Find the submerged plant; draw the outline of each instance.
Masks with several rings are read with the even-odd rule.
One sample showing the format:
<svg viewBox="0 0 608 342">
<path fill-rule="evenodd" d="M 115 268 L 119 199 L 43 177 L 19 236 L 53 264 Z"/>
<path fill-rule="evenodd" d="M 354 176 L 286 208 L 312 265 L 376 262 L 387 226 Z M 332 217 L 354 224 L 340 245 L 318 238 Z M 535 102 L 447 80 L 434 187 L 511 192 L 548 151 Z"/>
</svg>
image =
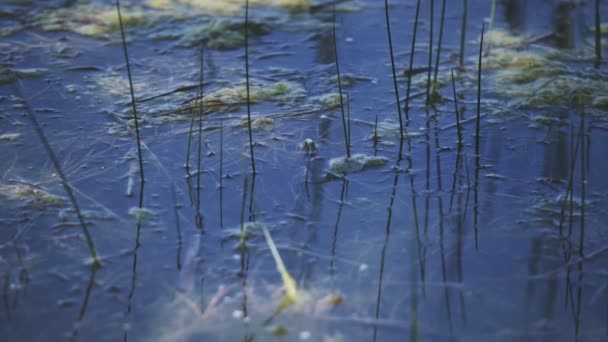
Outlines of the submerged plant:
<svg viewBox="0 0 608 342">
<path fill-rule="evenodd" d="M 369 169 L 382 167 L 388 163 L 388 158 L 379 156 L 368 156 L 364 154 L 355 154 L 350 157 L 341 157 L 333 158 L 329 160 L 329 172 L 336 174 L 345 174 L 357 172 Z"/>
</svg>

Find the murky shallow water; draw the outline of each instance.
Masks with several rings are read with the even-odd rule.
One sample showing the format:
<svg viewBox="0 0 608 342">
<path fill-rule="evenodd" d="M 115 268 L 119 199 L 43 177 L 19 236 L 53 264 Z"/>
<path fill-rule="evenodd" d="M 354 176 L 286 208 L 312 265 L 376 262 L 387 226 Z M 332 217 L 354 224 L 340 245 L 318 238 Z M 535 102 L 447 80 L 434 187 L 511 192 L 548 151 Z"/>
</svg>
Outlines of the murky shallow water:
<svg viewBox="0 0 608 342">
<path fill-rule="evenodd" d="M 2 288 L 2 336 L 5 341 L 72 340 L 225 340 L 399 341 L 404 340 L 604 340 L 608 334 L 606 255 L 608 209 L 605 152 L 607 123 L 603 89 L 608 89 L 605 68 L 593 70 L 593 6 L 567 6 L 548 1 L 511 1 L 497 7 L 495 27 L 511 30 L 490 32 L 491 52 L 484 60 L 480 165 L 475 164 L 476 55 L 481 22 L 490 12 L 490 1 L 470 1 L 465 64 L 456 84 L 464 114 L 464 145 L 459 166 L 452 91 L 449 81 L 439 91 L 447 100 L 435 105 L 427 128 L 424 96 L 412 99 L 404 159 L 398 160 L 399 136 L 382 2 L 366 1 L 342 4 L 338 16 L 338 52 L 344 79 L 354 80 L 348 87 L 352 152 L 388 158 L 386 165 L 348 174 L 345 179 L 328 180 L 329 159 L 345 155 L 339 107 L 329 108 L 337 101 L 330 10 L 290 13 L 280 8 L 252 6 L 252 17 L 262 34 L 252 37 L 250 63 L 255 102 L 252 107 L 254 124 L 257 177 L 250 176 L 244 97 L 244 56 L 238 28 L 243 18 L 238 3 L 209 27 L 220 14 L 174 1 L 124 3 L 138 109 L 143 115 L 146 219 L 139 225 L 133 215 L 139 193 L 136 145 L 131 128 L 126 71 L 112 2 L 68 6 L 59 1 L 42 5 L 16 2 L 0 6 L 6 36 L 2 37 L 0 103 L 1 152 L 0 269 Z M 12 88 L 20 84 L 75 190 L 105 267 L 95 271 L 83 265 L 89 253 L 56 173 Z M 200 32 L 206 33 L 210 48 L 205 50 L 205 105 L 200 185 L 200 210 L 204 235 L 197 227 L 197 178 L 184 172 L 190 115 L 197 87 L 147 100 L 198 81 Z M 302 301 L 268 321 L 281 300 L 281 280 L 258 223 L 265 222 L 302 294 Z M 415 1 L 390 6 L 398 70 L 407 68 Z M 457 66 L 460 30 L 460 2 L 448 1 L 440 80 Z M 424 1 L 414 66 L 427 65 L 429 1 Z M 244 250 L 237 248 L 241 220 L 254 222 Z M 565 98 L 582 98 L 585 115 L 584 138 L 580 139 L 580 109 Z M 300 144 L 309 137 L 317 144 L 317 154 L 308 157 Z M 425 93 L 425 75 L 414 77 L 412 94 Z M 197 169 L 197 138 L 193 140 L 190 171 Z M 380 140 L 375 148 L 372 140 L 376 115 Z M 400 94 L 404 97 L 406 78 L 399 76 Z M 441 1 L 435 1 L 436 35 Z M 572 200 L 568 197 L 569 179 L 573 183 Z"/>
</svg>

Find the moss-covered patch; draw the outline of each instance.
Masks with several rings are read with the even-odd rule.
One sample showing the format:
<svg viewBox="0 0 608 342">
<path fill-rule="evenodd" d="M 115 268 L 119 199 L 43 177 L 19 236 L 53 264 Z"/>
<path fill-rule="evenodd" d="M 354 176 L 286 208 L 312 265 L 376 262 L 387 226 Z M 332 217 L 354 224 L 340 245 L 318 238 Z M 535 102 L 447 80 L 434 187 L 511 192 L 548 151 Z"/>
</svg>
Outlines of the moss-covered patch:
<svg viewBox="0 0 608 342">
<path fill-rule="evenodd" d="M 592 80 L 576 76 L 566 75 L 552 77 L 541 77 L 529 82 L 510 85 L 503 83 L 499 89 L 500 93 L 508 97 L 520 100 L 519 106 L 523 108 L 538 108 L 556 106 L 569 106 L 579 104 L 583 104 L 601 108 L 606 106 L 605 95 L 608 91 L 608 82 L 601 80 Z"/>
<path fill-rule="evenodd" d="M 0 184 L 0 195 L 7 197 L 8 199 L 22 201 L 28 206 L 47 207 L 56 207 L 65 205 L 65 199 L 59 196 L 51 194 L 44 189 L 43 188 L 25 183 L 17 183 L 13 184 Z"/>
<path fill-rule="evenodd" d="M 129 83 L 126 72 L 111 71 L 111 72 L 105 74 L 101 74 L 96 77 L 95 81 L 102 90 L 113 97 L 119 97 L 127 99 L 129 95 Z M 134 93 L 139 97 L 143 97 L 155 94 L 151 92 L 151 88 L 148 83 L 149 82 L 142 81 L 137 78 L 133 80 Z"/>
<path fill-rule="evenodd" d="M 253 81 L 250 83 L 249 96 L 250 101 L 254 103 L 267 101 L 284 102 L 294 101 L 299 98 L 305 95 L 305 90 L 299 83 L 284 81 L 275 82 Z M 204 105 L 213 107 L 233 105 L 246 103 L 247 99 L 247 90 L 245 84 L 239 84 L 235 86 L 220 88 L 203 97 Z"/>
<path fill-rule="evenodd" d="M 110 34 L 117 34 L 119 29 L 118 15 L 115 7 L 111 6 L 92 3 L 88 3 L 64 8 L 55 8 L 44 11 L 35 20 L 36 25 L 42 29 L 48 31 L 59 31 L 66 30 L 88 36 L 97 37 L 106 37 Z M 135 7 L 123 6 L 121 9 L 122 20 L 125 27 L 138 26 L 151 24 L 158 16 L 149 11 L 145 11 L 141 8 Z"/>
<path fill-rule="evenodd" d="M 508 98 L 521 108 L 539 108 L 557 106 L 569 106 L 577 104 L 598 108 L 607 108 L 608 100 L 605 95 L 608 90 L 608 81 L 597 77 L 590 78 L 585 76 L 580 70 L 569 67 L 568 59 L 570 57 L 555 49 L 532 46 L 523 51 L 518 48 L 525 41 L 521 38 L 500 33 L 496 37 L 497 47 L 491 49 L 488 55 L 484 56 L 482 69 L 488 72 L 484 78 L 493 82 L 490 88 L 493 93 Z"/>
<path fill-rule="evenodd" d="M 341 102 L 340 95 L 339 93 L 327 93 L 329 94 L 325 94 L 318 97 L 319 103 L 320 101 L 324 108 L 329 109 L 336 108 L 341 106 Z M 344 94 L 342 95 L 342 99 L 345 103 L 346 101 L 346 96 L 348 96 Z"/>
<path fill-rule="evenodd" d="M 151 209 L 135 207 L 133 207 L 129 209 L 129 215 L 130 215 L 134 218 L 137 223 L 140 223 L 153 219 L 157 214 L 153 211 Z"/>
<path fill-rule="evenodd" d="M 223 15 L 235 14 L 239 12 L 243 9 L 245 2 L 241 0 L 158 0 L 146 0 L 145 2 L 148 6 L 159 9 L 170 9 L 181 5 L 185 5 L 202 10 L 206 12 L 211 12 L 215 14 L 225 14 Z M 310 0 L 251 0 L 249 5 L 263 6 L 281 8 L 291 11 L 307 11 L 311 6 Z"/>
<path fill-rule="evenodd" d="M 214 20 L 198 29 L 184 32 L 185 36 L 182 41 L 181 45 L 188 46 L 194 46 L 200 44 L 201 39 L 204 40 L 209 48 L 223 50 L 232 49 L 244 46 L 245 40 L 245 23 L 244 18 L 236 18 L 232 19 L 222 19 Z M 267 23 L 249 20 L 248 31 L 250 37 L 255 37 L 265 35 L 271 32 L 271 28 Z"/>
<path fill-rule="evenodd" d="M 329 172 L 336 174 L 345 174 L 363 171 L 367 169 L 378 168 L 383 166 L 388 163 L 388 158 L 384 157 L 376 156 L 370 156 L 363 154 L 353 154 L 350 158 L 344 157 L 339 157 L 333 158 L 329 160 Z"/>
<path fill-rule="evenodd" d="M 521 45 L 525 41 L 523 37 L 516 36 L 505 30 L 498 28 L 488 32 L 484 35 L 484 44 L 487 44 L 487 46 L 498 47 L 515 47 Z"/>
</svg>

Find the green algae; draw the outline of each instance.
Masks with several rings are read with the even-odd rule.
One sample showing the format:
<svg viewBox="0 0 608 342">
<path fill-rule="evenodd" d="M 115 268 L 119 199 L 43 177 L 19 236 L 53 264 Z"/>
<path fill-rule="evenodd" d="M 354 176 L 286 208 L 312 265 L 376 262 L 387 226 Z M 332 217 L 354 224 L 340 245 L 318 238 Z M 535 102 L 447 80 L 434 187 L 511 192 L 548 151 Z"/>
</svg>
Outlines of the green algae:
<svg viewBox="0 0 608 342">
<path fill-rule="evenodd" d="M 350 157 L 337 157 L 329 160 L 329 172 L 336 174 L 343 174 L 341 175 L 363 171 L 369 169 L 384 167 L 388 162 L 388 158 L 379 156 L 370 156 L 363 154 L 355 154 Z"/>
<path fill-rule="evenodd" d="M 340 107 L 342 102 L 341 103 L 340 94 L 338 93 L 330 93 L 322 95 L 317 99 L 322 103 L 320 104 L 322 104 L 324 108 L 329 109 Z M 343 101 L 346 101 L 346 96 L 348 95 L 343 95 Z"/>
<path fill-rule="evenodd" d="M 608 101 L 605 95 L 608 90 L 608 80 L 597 77 L 590 79 L 574 69 L 568 67 L 568 55 L 558 50 L 539 46 L 529 47 L 525 50 L 518 49 L 525 43 L 525 39 L 500 32 L 494 38 L 496 45 L 483 60 L 483 68 L 490 73 L 493 84 L 490 88 L 492 92 L 514 101 L 517 107 L 527 109 L 552 107 L 556 106 L 567 107 L 578 103 L 597 108 L 606 108 Z"/>
<path fill-rule="evenodd" d="M 153 210 L 145 208 L 133 207 L 131 208 L 130 208 L 128 213 L 134 218 L 137 223 L 142 223 L 150 220 L 156 216 L 156 214 Z"/>
<path fill-rule="evenodd" d="M 268 101 L 281 102 L 289 102 L 294 101 L 305 95 L 305 89 L 299 84 L 294 82 L 284 81 L 272 82 L 252 80 L 250 85 L 249 94 L 249 98 L 250 102 L 255 103 Z M 203 97 L 203 102 L 205 106 L 224 106 L 247 103 L 247 89 L 245 84 L 239 84 L 237 85 L 218 89 Z"/>
<path fill-rule="evenodd" d="M 237 18 L 229 19 L 223 18 L 214 20 L 200 28 L 185 32 L 185 36 L 182 40 L 180 45 L 189 47 L 198 45 L 202 40 L 206 42 L 206 46 L 212 49 L 225 50 L 233 49 L 243 47 L 245 42 L 245 21 L 241 18 Z M 265 35 L 271 33 L 271 28 L 267 23 L 250 20 L 247 27 L 249 36 L 256 37 Z"/>
<path fill-rule="evenodd" d="M 558 106 L 571 106 L 577 104 L 585 104 L 600 108 L 605 107 L 605 95 L 608 90 L 608 82 L 601 80 L 592 80 L 573 75 L 563 75 L 554 77 L 541 77 L 531 82 L 525 83 L 521 83 L 510 86 L 503 84 L 499 91 L 510 98 L 520 99 L 518 106 L 521 108 L 538 108 Z"/>
<path fill-rule="evenodd" d="M 375 138 L 381 140 L 393 140 L 401 138 L 400 129 L 399 123 L 389 119 L 377 122 L 377 126 L 372 132 L 371 139 Z M 413 132 L 408 132 L 404 127 L 403 133 L 404 138 L 409 139 L 417 137 L 421 135 L 421 133 Z"/>
<path fill-rule="evenodd" d="M 484 44 L 494 47 L 516 47 L 522 45 L 525 41 L 525 37 L 516 36 L 504 29 L 496 28 L 484 34 Z"/>
<path fill-rule="evenodd" d="M 110 6 L 93 3 L 87 3 L 63 8 L 54 8 L 43 11 L 35 20 L 35 25 L 46 31 L 71 31 L 82 35 L 94 37 L 107 37 L 117 34 L 119 29 L 118 17 L 114 6 Z M 150 11 L 146 11 L 138 7 L 129 6 L 121 9 L 122 20 L 125 27 L 139 26 L 148 25 L 154 22 L 156 15 Z"/>
<path fill-rule="evenodd" d="M 159 9 L 170 9 L 180 5 L 184 5 L 204 11 L 208 13 L 227 15 L 235 14 L 241 11 L 244 7 L 244 1 L 240 0 L 224 0 L 220 1 L 216 0 L 146 0 L 145 2 L 148 6 Z M 306 11 L 310 9 L 311 5 L 310 1 L 306 0 L 251 0 L 250 5 L 270 7 L 285 9 L 293 12 Z"/>
<path fill-rule="evenodd" d="M 4 196 L 12 200 L 16 200 L 24 202 L 29 206 L 54 207 L 64 206 L 66 203 L 65 199 L 59 196 L 50 193 L 43 188 L 26 183 L 19 182 L 14 184 L 0 184 L 0 195 Z"/>
</svg>

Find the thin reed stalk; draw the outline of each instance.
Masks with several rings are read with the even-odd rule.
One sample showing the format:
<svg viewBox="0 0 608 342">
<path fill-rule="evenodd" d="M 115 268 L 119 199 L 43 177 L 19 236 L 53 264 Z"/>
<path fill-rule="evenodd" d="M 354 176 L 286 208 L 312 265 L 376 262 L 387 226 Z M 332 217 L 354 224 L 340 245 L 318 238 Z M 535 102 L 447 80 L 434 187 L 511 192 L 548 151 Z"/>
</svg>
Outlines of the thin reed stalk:
<svg viewBox="0 0 608 342">
<path fill-rule="evenodd" d="M 602 52 L 602 34 L 601 29 L 600 6 L 600 0 L 596 0 L 595 3 L 595 55 L 596 53 L 595 67 L 598 68 L 601 66 Z"/>
<path fill-rule="evenodd" d="M 429 40 L 428 63 L 427 81 L 426 94 L 426 106 L 428 107 L 431 103 L 431 79 L 433 50 L 434 14 L 434 0 L 430 0 L 430 9 Z M 427 109 L 426 115 L 428 120 L 429 113 Z"/>
<path fill-rule="evenodd" d="M 432 89 L 432 96 L 434 99 L 438 95 L 437 90 L 437 83 L 438 73 L 440 61 L 441 52 L 443 37 L 445 17 L 446 1 L 447 0 L 443 0 L 442 3 L 441 15 L 440 20 L 440 24 L 438 40 L 437 54 L 436 57 L 434 73 Z"/>
<path fill-rule="evenodd" d="M 188 138 L 186 155 L 186 159 L 185 168 L 187 172 L 189 174 L 190 162 L 191 145 L 194 128 L 195 118 L 195 114 L 197 106 L 200 97 L 200 101 L 202 102 L 202 97 L 200 96 L 200 92 L 201 86 L 197 87 L 197 93 L 195 99 L 194 104 L 191 111 L 191 118 L 190 122 Z"/>
<path fill-rule="evenodd" d="M 409 101 L 411 90 L 411 85 L 412 71 L 414 59 L 415 46 L 417 33 L 418 23 L 419 19 L 420 9 L 421 0 L 418 0 L 416 7 L 414 25 L 411 45 L 410 54 L 409 66 L 408 67 L 409 72 L 407 76 L 406 94 L 404 111 L 405 113 L 406 122 L 409 123 Z"/>
<path fill-rule="evenodd" d="M 480 155 L 480 129 L 481 107 L 481 86 L 482 64 L 483 42 L 484 38 L 485 24 L 483 24 L 482 28 L 479 52 L 478 65 L 477 95 L 477 101 L 476 124 L 476 138 L 475 151 L 476 159 L 479 159 Z"/>
<path fill-rule="evenodd" d="M 580 126 L 581 153 L 580 164 L 580 182 L 581 202 L 580 217 L 579 240 L 579 254 L 582 258 L 584 255 L 584 249 L 585 227 L 585 213 L 586 179 L 585 150 L 585 114 L 584 109 L 581 113 Z"/>
<path fill-rule="evenodd" d="M 248 49 L 249 41 L 249 0 L 246 0 L 245 13 L 244 38 L 245 36 L 245 62 L 246 76 L 247 118 L 249 142 L 250 156 L 252 172 L 255 176 L 256 172 L 255 161 L 253 146 L 252 130 L 251 121 L 251 111 L 250 88 L 250 83 L 249 60 L 249 47 Z"/>
<path fill-rule="evenodd" d="M 378 116 L 376 113 L 374 125 L 374 129 L 373 138 L 372 136 L 374 150 L 377 150 L 378 140 L 379 140 L 378 133 Z"/>
<path fill-rule="evenodd" d="M 219 164 L 220 162 L 219 169 L 219 188 L 220 192 L 219 196 L 220 222 L 220 227 L 223 228 L 223 177 L 224 173 L 223 170 L 224 148 L 224 144 L 223 129 L 224 131 L 223 122 L 223 118 L 220 121 L 220 155 L 219 160 L 220 158 Z"/>
<path fill-rule="evenodd" d="M 475 172 L 474 207 L 474 220 L 475 242 L 475 248 L 478 249 L 478 227 L 479 199 L 479 193 L 478 189 L 479 183 L 479 172 L 481 167 L 480 162 L 480 129 L 481 107 L 481 85 L 482 65 L 483 43 L 484 38 L 485 24 L 482 24 L 482 28 L 479 51 L 478 64 L 477 97 L 476 129 L 475 144 L 475 159 L 476 163 Z"/>
<path fill-rule="evenodd" d="M 397 109 L 398 118 L 400 130 L 400 139 L 402 140 L 404 139 L 403 124 L 402 114 L 400 104 L 400 100 L 398 88 L 394 55 L 394 51 L 393 47 L 391 30 L 390 25 L 390 19 L 388 5 L 388 0 L 385 0 L 385 15 L 386 21 L 389 50 L 391 62 L 393 81 L 395 96 L 396 97 Z"/>
<path fill-rule="evenodd" d="M 138 155 L 139 168 L 140 178 L 140 182 L 143 184 L 145 182 L 143 162 L 138 115 L 137 116 L 136 102 L 134 93 L 134 89 L 132 79 L 132 73 L 131 71 L 128 53 L 121 12 L 120 7 L 120 0 L 116 0 L 116 5 L 119 22 L 120 31 L 121 33 L 122 45 L 125 59 L 128 77 L 130 94 L 131 98 L 132 109 L 134 117 L 134 123 L 136 135 L 136 139 Z M 143 186 L 142 184 L 140 193 L 139 207 L 142 208 L 143 206 Z"/>
<path fill-rule="evenodd" d="M 79 205 L 73 192 L 72 188 L 67 179 L 56 155 L 44 133 L 43 129 L 36 118 L 32 109 L 29 104 L 25 99 L 21 90 L 20 85 L 13 86 L 16 96 L 24 100 L 23 101 L 24 108 L 38 136 L 42 143 L 45 150 L 55 169 L 68 196 L 68 198 L 76 214 L 91 255 L 91 266 L 96 267 L 101 267 L 102 265 L 101 261 L 98 256 L 92 239 Z"/>
<path fill-rule="evenodd" d="M 460 66 L 464 65 L 465 46 L 466 34 L 467 21 L 468 11 L 468 2 L 467 0 L 463 0 L 463 8 L 462 19 L 461 28 L 460 43 L 459 62 Z"/>
<path fill-rule="evenodd" d="M 341 76 L 340 72 L 338 51 L 337 47 L 336 24 L 336 8 L 334 3 L 333 10 L 333 25 L 332 29 L 333 37 L 333 44 L 334 50 L 336 71 L 338 83 L 340 104 L 342 120 L 346 150 L 347 158 L 351 157 L 348 132 L 347 131 L 347 125 L 345 115 L 343 95 Z"/>
<path fill-rule="evenodd" d="M 201 188 L 201 183 L 200 185 L 202 171 L 201 167 L 202 155 L 202 132 L 203 110 L 203 100 L 204 94 L 203 90 L 204 74 L 204 46 L 201 41 L 200 58 L 199 83 L 199 91 L 200 95 L 198 125 L 198 138 L 197 161 L 197 185 L 196 190 L 197 190 L 196 213 L 196 224 L 199 230 L 202 232 L 204 231 L 203 226 L 203 220 L 202 215 L 200 211 L 201 205 L 201 198 L 200 194 Z"/>
<path fill-rule="evenodd" d="M 457 132 L 458 138 L 458 143 L 459 147 L 462 146 L 463 142 L 462 137 L 462 130 L 458 105 L 458 100 L 456 90 L 454 73 L 454 69 L 451 69 L 451 77 L 453 94 L 454 106 L 456 121 Z"/>
</svg>

